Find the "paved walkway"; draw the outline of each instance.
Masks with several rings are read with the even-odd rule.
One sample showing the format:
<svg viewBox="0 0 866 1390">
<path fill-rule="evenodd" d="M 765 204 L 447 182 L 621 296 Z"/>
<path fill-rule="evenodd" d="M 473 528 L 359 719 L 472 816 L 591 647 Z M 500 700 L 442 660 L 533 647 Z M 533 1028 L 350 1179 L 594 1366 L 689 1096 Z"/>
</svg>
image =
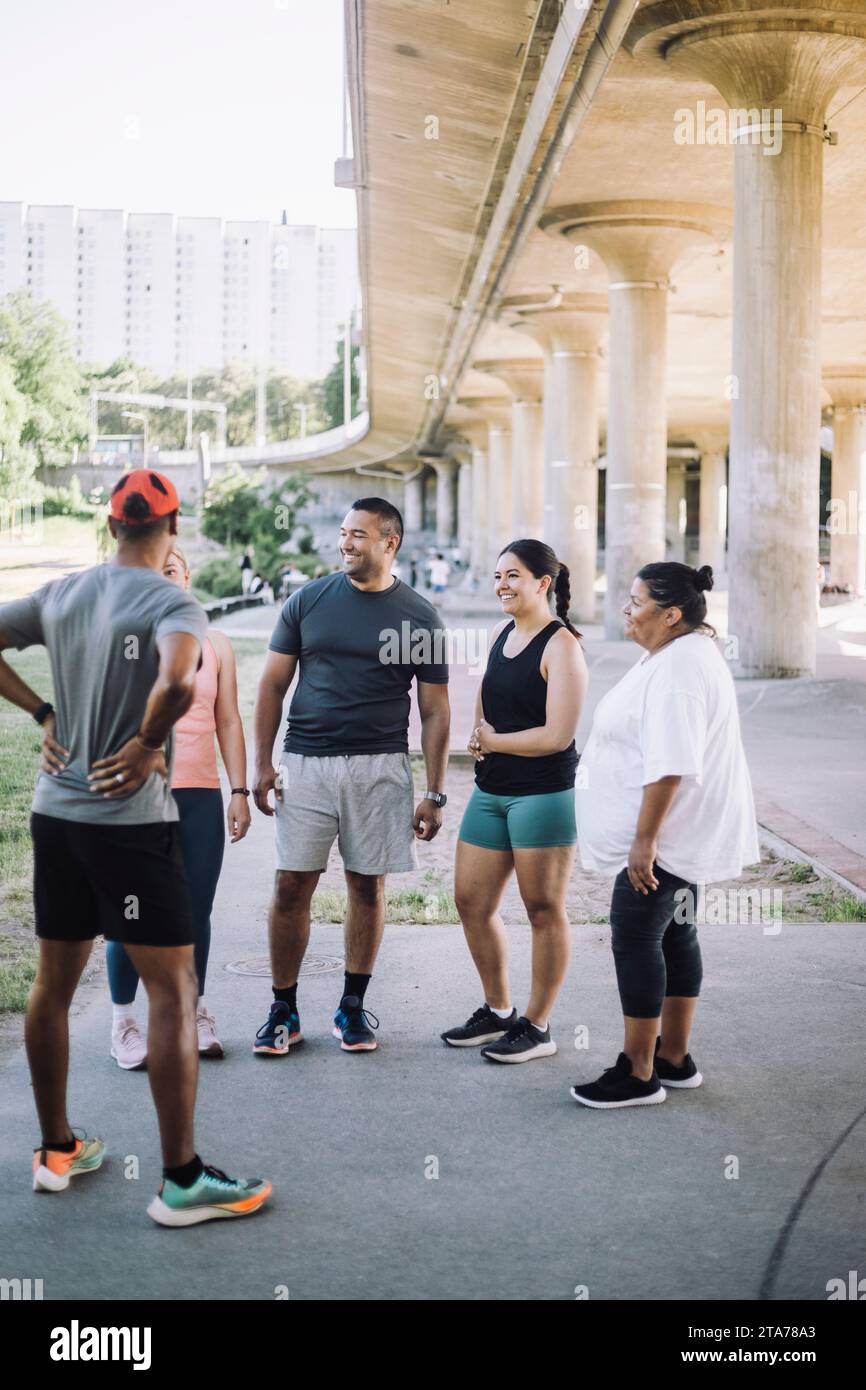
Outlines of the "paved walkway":
<svg viewBox="0 0 866 1390">
<path fill-rule="evenodd" d="M 341 988 L 342 933 L 334 926 L 314 927 L 308 963 L 320 971 L 303 976 L 298 997 L 307 1040 L 287 1059 L 254 1059 L 249 1045 L 270 1001 L 268 979 L 229 972 L 232 962 L 262 963 L 271 865 L 270 826 L 258 816 L 248 844 L 229 850 L 215 918 L 209 994 L 229 1056 L 202 1066 L 198 1147 L 221 1167 L 271 1177 L 277 1186 L 272 1206 L 249 1222 L 175 1232 L 154 1228 L 144 1212 L 160 1168 L 146 1075 L 121 1073 L 107 1055 L 111 1012 L 104 987 L 94 989 L 73 1023 L 72 1120 L 107 1138 L 111 1154 L 104 1170 L 57 1197 L 32 1195 L 26 1177 L 36 1133 L 24 1056 L 14 1053 L 2 1067 L 5 1121 L 0 1141 L 4 1200 L 0 1226 L 3 1276 L 43 1277 L 46 1298 L 270 1298 L 284 1284 L 293 1299 L 570 1299 L 585 1284 L 592 1299 L 825 1298 L 826 1281 L 863 1265 L 866 1125 L 861 1119 L 835 1153 L 832 1147 L 862 1111 L 866 937 L 859 926 L 801 926 L 766 937 L 760 928 L 702 928 L 708 983 L 694 1046 L 707 1084 L 651 1109 L 602 1114 L 584 1110 L 569 1099 L 569 1086 L 611 1064 L 620 1045 L 618 1005 L 605 929 L 581 926 L 574 930 L 574 961 L 553 1023 L 559 1055 L 518 1068 L 496 1068 L 474 1053 L 447 1050 L 436 1035 L 477 1006 L 477 988 L 459 927 L 389 926 L 368 1002 L 381 1021 L 381 1048 L 373 1055 L 343 1055 L 328 1028 Z M 529 982 L 528 930 L 509 926 L 515 996 L 523 999 Z M 828 1159 L 783 1248 L 777 1244 L 809 1180 Z M 588 1028 L 588 1051 L 573 1047 L 578 1027 Z M 127 1179 L 131 1156 L 140 1164 L 140 1179 Z"/>
<path fill-rule="evenodd" d="M 122 1074 L 108 1057 L 110 1005 L 101 979 L 85 990 L 73 1021 L 72 1121 L 106 1137 L 111 1155 L 104 1169 L 59 1197 L 33 1196 L 26 1177 L 36 1133 L 24 1052 L 12 1051 L 3 1062 L 1 1276 L 43 1278 L 46 1298 L 269 1298 L 284 1284 L 293 1299 L 571 1299 L 582 1285 L 593 1299 L 826 1298 L 827 1281 L 862 1267 L 866 1219 L 861 1193 L 866 1147 L 863 1077 L 866 931 L 858 924 L 796 925 L 766 936 L 761 927 L 702 927 L 707 981 L 693 1047 L 707 1084 L 651 1109 L 599 1115 L 574 1105 L 567 1089 L 613 1062 L 620 1043 L 619 1013 L 606 927 L 581 921 L 574 927 L 574 960 L 553 1022 L 559 1055 L 519 1068 L 494 1068 L 473 1052 L 453 1052 L 438 1042 L 438 1031 L 464 1018 L 479 1002 L 473 971 L 457 926 L 389 926 L 368 1002 L 382 1022 L 378 1053 L 346 1056 L 328 1032 L 341 987 L 342 935 L 337 926 L 315 926 L 299 997 L 306 1041 L 287 1059 L 256 1060 L 249 1047 L 269 1001 L 268 978 L 227 968 L 266 969 L 265 915 L 272 874 L 271 825 L 257 815 L 246 844 L 229 848 L 216 909 L 209 994 L 229 1056 L 202 1067 L 198 1145 L 207 1159 L 232 1170 L 274 1178 L 273 1204 L 253 1220 L 179 1233 L 153 1228 L 144 1211 L 159 1173 L 157 1138 L 145 1074 Z M 865 795 L 859 772 L 864 695 L 861 658 L 840 651 L 830 628 L 822 630 L 822 663 L 842 663 L 843 671 L 805 682 L 741 684 L 744 730 L 759 796 L 860 860 Z M 634 658 L 634 650 L 589 633 L 594 700 Z M 529 972 L 529 931 L 517 918 L 508 926 L 515 998 L 525 999 Z M 468 726 L 475 678 L 456 672 L 456 748 Z M 585 1027 L 589 1049 L 573 1046 Z"/>
</svg>

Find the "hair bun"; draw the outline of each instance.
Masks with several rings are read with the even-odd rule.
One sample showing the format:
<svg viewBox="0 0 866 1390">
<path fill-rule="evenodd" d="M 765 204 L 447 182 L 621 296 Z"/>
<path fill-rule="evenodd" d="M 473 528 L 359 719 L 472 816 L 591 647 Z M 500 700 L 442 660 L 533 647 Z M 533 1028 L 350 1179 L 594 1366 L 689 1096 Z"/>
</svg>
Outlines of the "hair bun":
<svg viewBox="0 0 866 1390">
<path fill-rule="evenodd" d="M 704 565 L 695 570 L 695 584 L 699 592 L 702 591 L 712 590 L 714 583 L 712 567 L 708 565 Z"/>
</svg>

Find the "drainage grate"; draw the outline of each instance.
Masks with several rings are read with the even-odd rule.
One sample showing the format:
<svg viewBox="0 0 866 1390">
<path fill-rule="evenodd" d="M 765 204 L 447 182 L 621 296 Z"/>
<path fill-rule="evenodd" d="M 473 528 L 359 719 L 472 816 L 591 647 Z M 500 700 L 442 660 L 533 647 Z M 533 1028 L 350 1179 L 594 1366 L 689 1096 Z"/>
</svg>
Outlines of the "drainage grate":
<svg viewBox="0 0 866 1390">
<path fill-rule="evenodd" d="M 228 963 L 225 968 L 230 972 L 245 976 L 271 978 L 271 965 L 268 957 L 255 957 Z M 345 966 L 342 957 L 307 955 L 301 967 L 300 975 L 304 976 L 315 975 L 340 970 Z"/>
</svg>

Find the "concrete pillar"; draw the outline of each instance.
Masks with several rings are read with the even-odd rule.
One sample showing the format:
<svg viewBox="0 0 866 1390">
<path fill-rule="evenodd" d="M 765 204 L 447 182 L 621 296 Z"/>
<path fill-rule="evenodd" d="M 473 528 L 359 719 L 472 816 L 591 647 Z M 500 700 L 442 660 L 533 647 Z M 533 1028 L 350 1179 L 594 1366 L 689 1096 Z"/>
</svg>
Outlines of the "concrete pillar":
<svg viewBox="0 0 866 1390">
<path fill-rule="evenodd" d="M 488 458 L 487 449 L 472 443 L 472 519 L 470 553 L 469 559 L 471 568 L 481 582 L 485 578 L 488 555 Z"/>
<path fill-rule="evenodd" d="M 850 6 L 840 33 L 839 10 L 828 5 L 778 7 L 774 13 L 751 12 L 738 0 L 719 0 L 711 6 L 698 5 L 683 27 L 682 7 L 663 3 L 643 5 L 628 47 L 661 53 L 673 72 L 712 83 L 733 110 L 745 113 L 734 136 L 734 215 L 732 368 L 735 390 L 732 400 L 730 460 L 729 633 L 737 639 L 737 673 L 757 677 L 797 676 L 814 673 L 816 642 L 815 602 L 820 424 L 820 283 L 824 120 L 830 99 L 841 86 L 862 80 L 866 14 Z"/>
<path fill-rule="evenodd" d="M 431 461 L 436 475 L 436 542 L 439 546 L 452 547 L 456 531 L 456 497 L 455 493 L 457 465 L 453 459 L 444 458 Z"/>
<path fill-rule="evenodd" d="M 544 425 L 543 402 L 544 360 L 540 357 L 525 359 L 498 359 L 473 363 L 476 369 L 495 377 L 505 385 L 512 397 L 512 507 L 509 525 L 512 539 L 523 537 L 541 538 L 543 527 L 544 486 Z"/>
<path fill-rule="evenodd" d="M 415 477 L 410 477 L 404 484 L 403 512 L 404 528 L 407 534 L 421 532 L 424 528 L 424 498 L 423 477 L 420 473 Z"/>
<path fill-rule="evenodd" d="M 489 430 L 487 420 L 475 407 L 477 398 L 461 398 L 448 412 L 447 423 L 460 432 L 471 448 L 471 530 L 469 546 L 469 564 L 483 586 L 489 578 L 490 523 L 489 470 Z M 505 401 L 497 398 L 492 408 L 506 405 Z"/>
<path fill-rule="evenodd" d="M 666 514 L 665 559 L 681 562 L 685 562 L 686 496 L 685 486 L 686 476 L 686 468 L 682 459 L 668 460 L 666 474 Z"/>
<path fill-rule="evenodd" d="M 515 538 L 511 530 L 512 508 L 512 457 L 511 408 L 505 396 L 462 398 L 460 404 L 471 406 L 474 412 L 486 422 L 488 433 L 486 495 L 487 535 L 486 555 L 482 568 L 482 591 L 492 590 L 492 579 L 497 558 L 505 545 Z"/>
<path fill-rule="evenodd" d="M 667 429 L 666 404 L 667 297 L 670 271 L 684 252 L 700 242 L 725 236 L 727 216 L 722 210 L 697 204 L 660 203 L 631 200 L 553 209 L 540 220 L 544 230 L 595 250 L 608 267 L 610 317 L 605 550 L 605 635 L 609 640 L 623 637 L 622 606 L 637 571 L 646 563 L 665 559 L 665 512 Z"/>
<path fill-rule="evenodd" d="M 726 551 L 727 531 L 727 430 L 697 434 L 695 443 L 701 454 L 699 493 L 699 565 L 710 564 L 716 577 L 724 576 L 727 565 Z"/>
<path fill-rule="evenodd" d="M 502 317 L 513 327 L 527 333 L 543 348 L 545 356 L 544 405 L 544 504 L 542 536 L 569 570 L 572 596 L 572 612 L 579 622 L 591 622 L 595 619 L 597 563 L 598 437 L 597 382 L 600 338 L 606 324 L 607 302 L 605 295 L 558 294 L 560 304 L 551 308 L 532 303 L 529 296 L 516 296 L 502 302 Z"/>
<path fill-rule="evenodd" d="M 855 594 L 863 594 L 866 589 L 866 369 L 862 367 L 825 369 L 822 379 L 833 400 L 833 440 L 831 498 L 827 521 L 830 538 L 830 583 L 850 586 Z"/>
<path fill-rule="evenodd" d="M 470 459 L 462 460 L 458 461 L 457 506 L 457 543 L 461 559 L 468 563 L 471 557 L 472 519 L 473 467 Z"/>
</svg>

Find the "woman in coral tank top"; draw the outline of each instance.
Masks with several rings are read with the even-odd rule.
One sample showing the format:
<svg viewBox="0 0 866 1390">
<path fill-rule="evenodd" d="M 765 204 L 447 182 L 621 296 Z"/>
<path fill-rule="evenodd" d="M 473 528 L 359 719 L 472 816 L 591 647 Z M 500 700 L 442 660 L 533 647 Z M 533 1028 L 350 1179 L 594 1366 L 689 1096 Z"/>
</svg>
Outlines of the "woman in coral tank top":
<svg viewBox="0 0 866 1390">
<path fill-rule="evenodd" d="M 216 1032 L 215 1021 L 206 1005 L 204 994 L 211 930 L 210 918 L 224 852 L 223 806 L 215 750 L 216 737 L 232 791 L 227 813 L 228 831 L 232 844 L 245 837 L 251 820 L 247 799 L 245 738 L 237 700 L 236 667 L 232 646 L 227 635 L 211 628 L 202 645 L 202 663 L 196 678 L 193 704 L 175 727 L 172 790 L 179 809 L 179 837 L 191 895 L 195 935 L 194 956 L 200 986 L 196 1017 L 199 1052 L 204 1057 L 223 1057 L 223 1049 Z M 122 1069 L 133 1070 L 146 1065 L 147 1042 L 135 1019 L 134 1004 L 139 977 L 122 943 L 107 942 L 107 967 L 113 1007 L 111 1054 Z M 162 572 L 169 580 L 186 590 L 190 581 L 189 568 L 181 549 L 174 547 Z"/>
</svg>

